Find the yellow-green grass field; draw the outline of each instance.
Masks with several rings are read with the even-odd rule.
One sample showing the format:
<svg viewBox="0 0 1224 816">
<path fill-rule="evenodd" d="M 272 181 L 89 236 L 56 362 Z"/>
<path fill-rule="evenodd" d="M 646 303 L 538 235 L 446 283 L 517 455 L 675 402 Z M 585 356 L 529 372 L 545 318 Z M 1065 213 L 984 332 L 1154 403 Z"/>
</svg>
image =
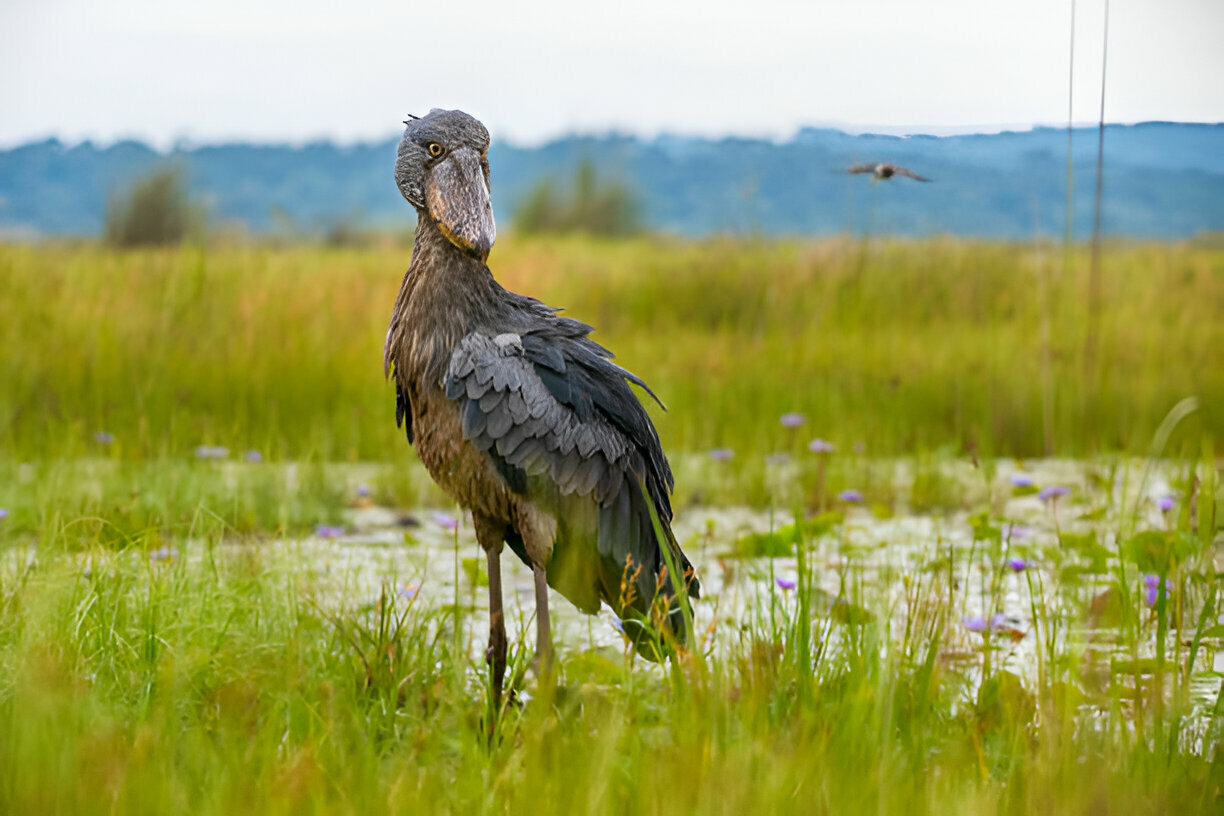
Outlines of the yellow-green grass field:
<svg viewBox="0 0 1224 816">
<path fill-rule="evenodd" d="M 780 243 L 507 239 L 493 251 L 492 268 L 504 285 L 555 305 L 596 327 L 596 337 L 653 386 L 671 410 L 658 423 L 668 450 L 693 451 L 727 446 L 750 458 L 783 444 L 777 417 L 787 411 L 807 415 L 805 433 L 886 455 L 936 451 L 1024 456 L 1146 449 L 1152 430 L 1177 400 L 1196 395 L 1207 409 L 1197 421 L 1218 437 L 1224 400 L 1224 251 L 1160 244 L 1107 248 L 1103 255 L 1098 344 L 1086 360 L 1088 251 L 1076 252 L 1069 272 L 1059 248 L 952 241 Z M 197 249 L 117 252 L 91 247 L 0 247 L 0 357 L 6 385 L 0 395 L 0 450 L 22 460 L 96 454 L 95 432 L 114 434 L 110 455 L 139 459 L 187 455 L 201 444 L 260 450 L 267 459 L 388 460 L 404 455 L 393 420 L 393 394 L 383 381 L 381 350 L 389 311 L 410 254 L 406 247 L 365 250 Z"/>
<path fill-rule="evenodd" d="M 391 243 L 363 249 L 220 247 L 121 252 L 90 245 L 0 246 L 0 813 L 883 813 L 950 814 L 1213 813 L 1224 807 L 1224 637 L 1219 443 L 1224 424 L 1224 251 L 1191 244 L 1116 244 L 1102 251 L 1100 302 L 1088 303 L 1088 248 L 946 240 L 777 242 L 508 237 L 490 258 L 501 282 L 582 318 L 669 406 L 652 412 L 677 473 L 677 531 L 706 583 L 692 650 L 660 668 L 623 654 L 605 621 L 560 628 L 557 687 L 536 682 L 528 619 L 511 628 L 514 702 L 492 711 L 483 660 L 483 574 L 467 521 L 440 539 L 432 511 L 458 512 L 430 484 L 394 420 L 394 397 L 380 366 L 387 317 L 411 249 Z"/>
</svg>

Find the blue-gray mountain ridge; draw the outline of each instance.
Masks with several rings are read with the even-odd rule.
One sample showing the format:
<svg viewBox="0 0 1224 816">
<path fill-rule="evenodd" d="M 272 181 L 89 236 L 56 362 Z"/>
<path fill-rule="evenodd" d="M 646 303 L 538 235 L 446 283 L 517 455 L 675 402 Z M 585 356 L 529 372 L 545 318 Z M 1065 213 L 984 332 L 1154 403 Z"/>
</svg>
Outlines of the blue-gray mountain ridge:
<svg viewBox="0 0 1224 816">
<path fill-rule="evenodd" d="M 934 234 L 1016 239 L 1063 236 L 1066 220 L 1066 130 L 1051 128 L 983 135 L 893 137 L 809 128 L 782 142 L 745 138 L 571 136 L 530 148 L 495 141 L 490 155 L 496 216 L 503 227 L 542 178 L 566 184 L 581 161 L 592 161 L 601 178 L 627 183 L 636 193 L 648 230 L 687 236 L 730 234 L 817 236 L 845 232 L 918 236 Z M 256 234 L 282 231 L 321 232 L 339 223 L 409 229 L 413 220 L 390 175 L 397 136 L 384 141 L 344 146 L 323 142 L 301 146 L 234 144 L 181 148 L 162 153 L 138 142 L 66 145 L 53 138 L 0 152 L 0 236 L 95 236 L 101 234 L 107 197 L 165 161 L 183 166 L 192 194 L 204 202 L 212 223 L 243 222 Z M 1103 225 L 1106 234 L 1151 238 L 1180 238 L 1224 229 L 1224 124 L 1149 123 L 1109 126 L 1106 130 Z M 1097 137 L 1095 127 L 1074 131 L 1074 226 L 1079 238 L 1091 233 Z M 935 180 L 927 185 L 900 178 L 876 184 L 844 172 L 850 164 L 867 161 L 897 162 Z"/>
</svg>

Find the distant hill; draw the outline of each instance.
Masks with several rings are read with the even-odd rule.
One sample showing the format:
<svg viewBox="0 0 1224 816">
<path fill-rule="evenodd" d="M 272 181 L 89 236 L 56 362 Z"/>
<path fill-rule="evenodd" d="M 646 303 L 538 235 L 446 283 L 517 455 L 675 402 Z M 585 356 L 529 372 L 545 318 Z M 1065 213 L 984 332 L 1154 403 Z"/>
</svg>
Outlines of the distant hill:
<svg viewBox="0 0 1224 816">
<path fill-rule="evenodd" d="M 818 235 L 848 231 L 915 236 L 933 234 L 1012 238 L 1064 234 L 1066 199 L 1066 130 L 1039 128 L 1031 131 L 945 137 L 856 135 L 825 129 L 805 129 L 785 143 L 735 137 L 717 140 L 668 136 L 647 140 L 624 136 L 566 137 L 532 149 L 495 142 L 490 155 L 497 218 L 505 225 L 533 186 L 545 177 L 565 182 L 583 159 L 592 161 L 602 175 L 628 182 L 638 194 L 649 229 L 685 235 L 711 234 Z M 213 222 L 243 222 L 256 232 L 286 231 L 321 232 L 339 223 L 409 227 L 415 220 L 393 185 L 391 172 L 397 137 L 382 142 L 344 146 L 324 142 L 299 146 L 231 144 L 158 152 L 141 143 L 126 141 L 103 147 L 88 142 L 70 147 L 52 139 L 0 152 L 0 236 L 100 235 L 107 193 L 121 189 L 160 161 L 182 162 L 193 193 L 204 201 Z M 1108 234 L 1172 239 L 1224 228 L 1224 125 L 1156 123 L 1106 128 L 1103 226 Z M 1091 232 L 1097 133 L 1095 127 L 1074 132 L 1075 230 L 1080 237 Z M 850 163 L 875 160 L 900 163 L 934 179 L 930 185 L 900 179 L 873 185 L 867 178 L 843 173 Z"/>
</svg>

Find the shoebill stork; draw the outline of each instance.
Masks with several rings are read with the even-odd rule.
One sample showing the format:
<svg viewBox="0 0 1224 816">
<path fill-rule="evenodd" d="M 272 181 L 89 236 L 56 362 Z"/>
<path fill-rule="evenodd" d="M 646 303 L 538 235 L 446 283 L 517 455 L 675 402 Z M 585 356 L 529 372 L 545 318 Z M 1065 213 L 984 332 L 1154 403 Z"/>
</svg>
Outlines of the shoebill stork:
<svg viewBox="0 0 1224 816">
<path fill-rule="evenodd" d="M 622 620 L 626 633 L 648 657 L 662 628 L 683 639 L 676 587 L 697 598 L 700 586 L 670 529 L 673 477 L 654 426 L 629 383 L 655 396 L 641 379 L 612 362 L 612 354 L 589 337 L 592 328 L 534 299 L 508 291 L 497 283 L 486 263 L 495 238 L 487 153 L 491 139 L 484 125 L 464 112 L 437 110 L 407 121 L 394 168 L 397 187 L 419 215 L 412 258 L 395 302 L 386 339 L 384 367 L 396 386 L 396 416 L 431 476 L 448 495 L 471 512 L 477 541 L 487 556 L 490 616 L 489 661 L 495 695 L 500 696 L 507 651 L 500 564 L 503 544 L 534 571 L 538 658 L 547 665 L 551 656 L 547 586 L 552 587 L 582 611 L 593 614 L 606 602 Z M 665 548 L 682 577 L 667 574 Z"/>
</svg>

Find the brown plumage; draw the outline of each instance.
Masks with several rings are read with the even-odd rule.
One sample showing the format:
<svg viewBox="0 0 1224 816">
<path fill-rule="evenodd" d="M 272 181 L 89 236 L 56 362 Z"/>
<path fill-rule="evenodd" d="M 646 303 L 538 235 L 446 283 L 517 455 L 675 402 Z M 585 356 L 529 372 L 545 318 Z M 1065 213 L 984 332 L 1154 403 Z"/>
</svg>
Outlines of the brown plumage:
<svg viewBox="0 0 1224 816">
<path fill-rule="evenodd" d="M 851 174 L 860 174 L 871 173 L 874 181 L 887 180 L 895 176 L 901 176 L 910 178 L 920 182 L 928 182 L 932 179 L 921 176 L 906 168 L 890 163 L 865 163 L 853 165 L 846 171 Z"/>
<path fill-rule="evenodd" d="M 657 631 L 662 627 L 683 638 L 674 585 L 664 566 L 664 547 L 684 574 L 683 587 L 695 598 L 699 591 L 692 568 L 670 532 L 672 474 L 653 425 L 628 383 L 646 384 L 611 361 L 611 353 L 589 338 L 591 328 L 535 300 L 502 289 L 485 263 L 495 238 L 487 164 L 488 133 L 480 123 L 463 112 L 434 110 L 427 116 L 409 121 L 397 153 L 396 184 L 419 214 L 412 260 L 394 305 L 383 362 L 397 385 L 397 413 L 427 470 L 447 494 L 472 513 L 477 539 L 487 556 L 490 587 L 490 658 L 495 692 L 499 695 L 506 656 L 499 559 L 504 542 L 535 574 L 539 655 L 547 662 L 550 650 L 546 585 L 553 587 L 585 612 L 595 613 L 603 601 L 623 619 L 626 631 L 644 654 L 661 655 Z M 650 514 L 653 505 L 663 535 L 658 537 Z"/>
</svg>

